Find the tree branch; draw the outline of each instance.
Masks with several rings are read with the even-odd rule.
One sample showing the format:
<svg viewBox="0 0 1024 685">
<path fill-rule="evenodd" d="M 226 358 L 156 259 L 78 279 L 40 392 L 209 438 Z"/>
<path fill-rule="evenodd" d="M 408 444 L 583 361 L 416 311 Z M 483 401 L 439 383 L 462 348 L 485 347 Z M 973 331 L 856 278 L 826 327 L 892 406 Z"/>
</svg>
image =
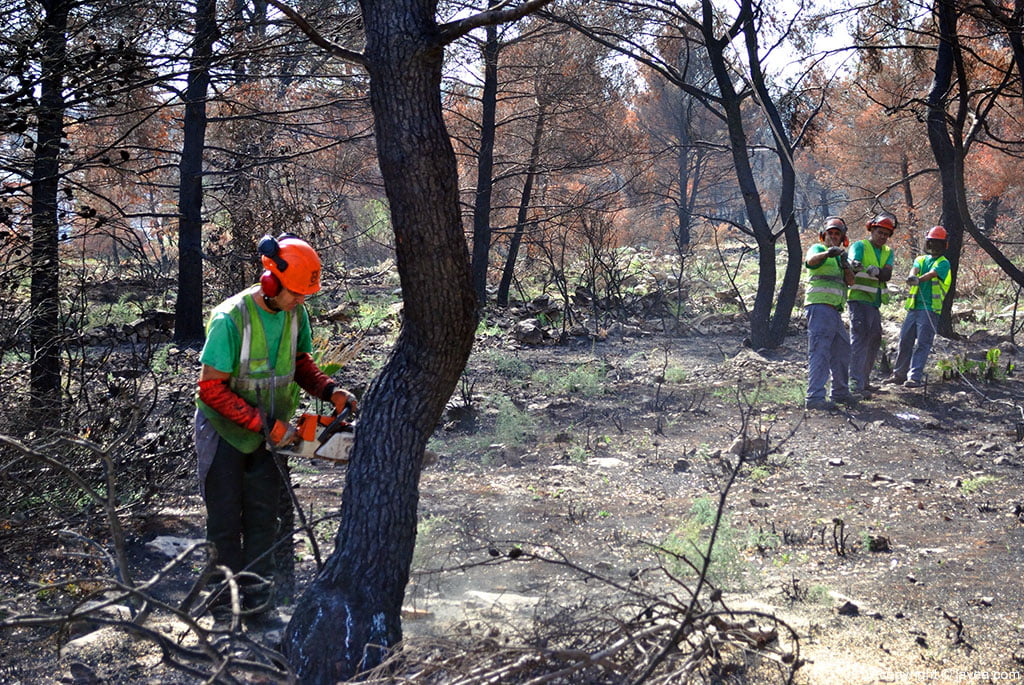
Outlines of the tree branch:
<svg viewBox="0 0 1024 685">
<path fill-rule="evenodd" d="M 348 49 L 334 43 L 323 36 L 301 15 L 289 6 L 279 0 L 267 0 L 270 4 L 282 12 L 315 44 L 324 49 L 333 56 L 366 67 L 367 63 L 365 56 L 360 52 Z"/>
<path fill-rule="evenodd" d="M 465 35 L 474 29 L 514 21 L 519 19 L 551 3 L 554 0 L 529 0 L 516 7 L 505 8 L 509 0 L 500 3 L 493 8 L 459 20 L 441 25 L 438 41 L 439 45 L 446 45 Z M 276 5 L 278 0 L 269 0 Z"/>
</svg>

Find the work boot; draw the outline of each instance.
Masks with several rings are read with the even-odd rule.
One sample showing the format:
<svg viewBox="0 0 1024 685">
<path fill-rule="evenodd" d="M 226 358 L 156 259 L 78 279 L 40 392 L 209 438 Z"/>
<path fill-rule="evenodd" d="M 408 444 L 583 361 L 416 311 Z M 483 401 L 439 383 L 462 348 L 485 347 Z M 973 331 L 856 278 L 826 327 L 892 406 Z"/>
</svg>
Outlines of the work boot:
<svg viewBox="0 0 1024 685">
<path fill-rule="evenodd" d="M 859 399 L 856 395 L 851 393 L 852 394 L 841 395 L 837 396 L 833 394 L 832 398 L 832 402 L 836 404 L 842 404 L 848 406 L 857 406 Z"/>
<path fill-rule="evenodd" d="M 906 379 L 894 375 L 890 376 L 882 381 L 882 385 L 901 385 L 905 383 Z"/>
<path fill-rule="evenodd" d="M 242 593 L 242 603 L 243 613 L 249 616 L 257 616 L 275 608 L 275 596 L 273 583 L 262 578 L 254 579 L 247 578 L 241 587 Z"/>
<path fill-rule="evenodd" d="M 851 385 L 849 388 L 849 392 L 854 396 L 865 400 L 868 396 L 868 391 L 865 389 L 855 385 Z"/>
<path fill-rule="evenodd" d="M 835 405 L 831 402 L 822 398 L 820 399 L 810 399 L 806 400 L 805 407 L 806 410 L 831 410 L 835 409 Z"/>
<path fill-rule="evenodd" d="M 207 607 L 208 611 L 217 623 L 225 623 L 230 621 L 233 615 L 230 590 L 223 582 L 213 586 L 213 590 L 209 593 L 208 598 L 212 596 Z"/>
</svg>

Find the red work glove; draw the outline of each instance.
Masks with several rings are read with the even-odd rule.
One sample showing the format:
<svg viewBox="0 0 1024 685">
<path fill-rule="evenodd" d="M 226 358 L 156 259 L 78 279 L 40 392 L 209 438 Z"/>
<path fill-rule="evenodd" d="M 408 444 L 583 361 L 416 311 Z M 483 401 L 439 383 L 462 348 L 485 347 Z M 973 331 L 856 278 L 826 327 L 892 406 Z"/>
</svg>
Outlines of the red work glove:
<svg viewBox="0 0 1024 685">
<path fill-rule="evenodd" d="M 299 438 L 296 427 L 276 419 L 268 439 L 274 447 L 284 447 L 296 442 Z"/>
<path fill-rule="evenodd" d="M 357 410 L 357 402 L 355 397 L 350 393 L 342 389 L 338 389 L 331 395 L 330 400 L 334 406 L 336 414 L 340 414 L 347 406 L 353 416 Z"/>
</svg>

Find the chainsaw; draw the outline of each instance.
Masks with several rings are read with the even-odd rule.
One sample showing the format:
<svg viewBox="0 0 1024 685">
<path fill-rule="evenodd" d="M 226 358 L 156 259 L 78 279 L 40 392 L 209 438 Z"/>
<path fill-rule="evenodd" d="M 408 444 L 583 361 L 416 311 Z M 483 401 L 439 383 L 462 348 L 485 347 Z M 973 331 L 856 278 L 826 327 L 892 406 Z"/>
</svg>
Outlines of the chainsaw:
<svg viewBox="0 0 1024 685">
<path fill-rule="evenodd" d="M 350 410 L 346 407 L 342 412 L 336 415 L 321 415 L 304 412 L 298 422 L 297 433 L 299 440 L 286 448 L 278 450 L 279 454 L 314 459 L 322 459 L 341 464 L 348 464 L 349 454 L 354 441 L 354 424 L 346 421 Z"/>
</svg>

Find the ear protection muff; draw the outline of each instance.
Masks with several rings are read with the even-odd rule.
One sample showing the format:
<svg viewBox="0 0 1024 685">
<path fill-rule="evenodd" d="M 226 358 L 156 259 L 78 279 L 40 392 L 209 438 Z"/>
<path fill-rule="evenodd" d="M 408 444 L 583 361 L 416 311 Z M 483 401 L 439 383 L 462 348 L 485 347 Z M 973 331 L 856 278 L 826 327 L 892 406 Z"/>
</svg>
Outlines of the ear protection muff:
<svg viewBox="0 0 1024 685">
<path fill-rule="evenodd" d="M 264 296 L 273 298 L 281 292 L 281 283 L 277 276 L 268 270 L 265 270 L 261 276 L 260 281 L 261 291 Z"/>
<path fill-rule="evenodd" d="M 262 256 L 269 258 L 282 273 L 288 268 L 288 263 L 280 256 L 279 240 L 289 237 L 297 237 L 290 233 L 283 233 L 277 238 L 266 234 L 258 244 L 258 253 Z M 277 275 L 268 269 L 263 272 L 260 279 L 261 291 L 267 297 L 274 297 L 281 292 L 282 284 Z"/>
</svg>

